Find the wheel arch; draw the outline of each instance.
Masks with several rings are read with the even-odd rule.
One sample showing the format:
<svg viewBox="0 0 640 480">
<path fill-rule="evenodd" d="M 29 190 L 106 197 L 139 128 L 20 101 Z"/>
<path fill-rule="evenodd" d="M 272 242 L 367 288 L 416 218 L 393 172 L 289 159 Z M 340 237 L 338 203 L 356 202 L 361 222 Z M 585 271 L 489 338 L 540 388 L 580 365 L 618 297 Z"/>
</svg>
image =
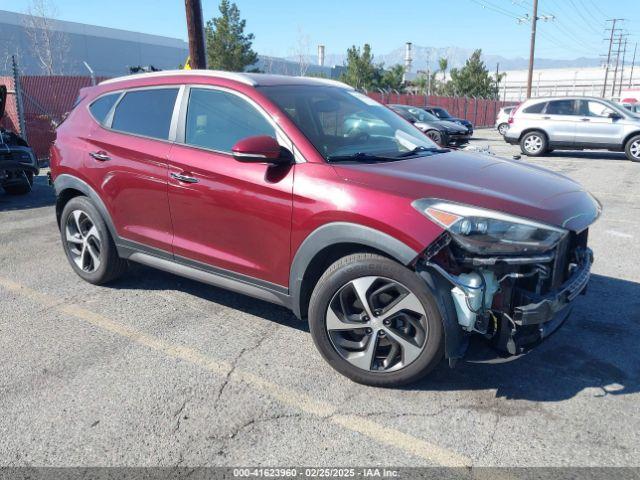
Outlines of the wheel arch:
<svg viewBox="0 0 640 480">
<path fill-rule="evenodd" d="M 549 142 L 549 136 L 547 132 L 543 129 L 539 127 L 531 127 L 522 131 L 519 136 L 518 141 L 521 142 L 524 136 L 529 133 L 534 132 L 539 132 L 545 136 L 548 144 Z"/>
<path fill-rule="evenodd" d="M 635 137 L 640 135 L 640 130 L 637 130 L 627 134 L 622 143 L 622 149 L 625 149 L 627 144 L 631 138 Z"/>
<path fill-rule="evenodd" d="M 116 239 L 118 238 L 116 230 L 110 215 L 104 203 L 94 189 L 84 181 L 77 177 L 67 174 L 61 174 L 54 180 L 54 188 L 56 195 L 56 218 L 59 226 L 62 212 L 68 201 L 77 196 L 85 196 L 89 198 L 99 212 L 108 228 L 112 238 Z"/>
<path fill-rule="evenodd" d="M 299 247 L 293 259 L 290 273 L 289 292 L 291 300 L 291 308 L 296 316 L 301 319 L 306 318 L 310 296 L 317 281 L 327 268 L 338 259 L 350 254 L 364 252 L 377 253 L 399 262 L 404 265 L 410 265 L 419 254 L 415 250 L 393 237 L 383 232 L 362 225 L 344 222 L 334 222 L 319 227 L 310 234 Z"/>
</svg>

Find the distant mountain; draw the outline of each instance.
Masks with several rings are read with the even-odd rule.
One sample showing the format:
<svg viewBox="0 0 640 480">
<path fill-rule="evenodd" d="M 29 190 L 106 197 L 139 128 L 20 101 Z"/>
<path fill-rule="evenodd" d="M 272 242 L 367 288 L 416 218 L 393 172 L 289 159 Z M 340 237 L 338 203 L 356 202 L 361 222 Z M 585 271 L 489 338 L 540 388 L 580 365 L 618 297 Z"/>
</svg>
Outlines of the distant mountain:
<svg viewBox="0 0 640 480">
<path fill-rule="evenodd" d="M 432 71 L 438 69 L 438 58 L 448 58 L 449 68 L 461 68 L 469 56 L 473 53 L 473 48 L 447 47 L 438 48 L 413 45 L 413 58 L 412 71 L 432 69 Z M 535 64 L 536 68 L 569 68 L 592 67 L 600 66 L 601 60 L 596 57 L 592 58 L 581 57 L 574 59 L 556 59 L 536 58 Z M 483 53 L 483 59 L 488 68 L 492 70 L 499 62 L 501 71 L 508 70 L 519 70 L 528 68 L 528 58 L 519 57 L 511 58 Z M 376 54 L 374 49 L 374 62 L 382 62 L 386 66 L 404 63 L 404 45 L 385 54 Z M 330 66 L 344 64 L 346 54 L 325 54 L 325 65 Z M 313 56 L 309 56 L 309 63 L 316 63 L 317 59 Z M 287 58 L 294 61 L 294 58 Z"/>
</svg>

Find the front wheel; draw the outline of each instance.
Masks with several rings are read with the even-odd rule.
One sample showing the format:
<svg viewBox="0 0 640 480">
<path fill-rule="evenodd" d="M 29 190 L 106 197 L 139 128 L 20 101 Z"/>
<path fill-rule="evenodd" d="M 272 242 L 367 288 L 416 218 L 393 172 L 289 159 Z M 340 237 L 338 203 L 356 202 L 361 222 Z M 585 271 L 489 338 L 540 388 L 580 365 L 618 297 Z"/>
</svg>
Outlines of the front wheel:
<svg viewBox="0 0 640 480">
<path fill-rule="evenodd" d="M 309 309 L 309 322 L 313 340 L 322 355 L 334 369 L 358 383 L 375 386 L 392 387 L 413 382 L 427 374 L 439 363 L 443 355 L 444 343 L 442 320 L 435 300 L 426 285 L 414 272 L 387 258 L 373 254 L 355 254 L 343 258 L 331 265 L 318 282 L 311 297 Z"/>
<path fill-rule="evenodd" d="M 440 132 L 436 130 L 428 130 L 426 133 L 427 136 L 439 146 L 443 146 L 443 138 L 441 132 Z"/>
<path fill-rule="evenodd" d="M 640 162 L 640 135 L 637 135 L 628 140 L 625 146 L 625 153 L 628 159 L 635 162 Z"/>
<path fill-rule="evenodd" d="M 521 138 L 520 145 L 522 153 L 529 156 L 540 156 L 544 154 L 547 150 L 548 144 L 547 140 L 546 135 L 541 132 L 537 131 L 533 131 L 527 133 Z"/>
</svg>

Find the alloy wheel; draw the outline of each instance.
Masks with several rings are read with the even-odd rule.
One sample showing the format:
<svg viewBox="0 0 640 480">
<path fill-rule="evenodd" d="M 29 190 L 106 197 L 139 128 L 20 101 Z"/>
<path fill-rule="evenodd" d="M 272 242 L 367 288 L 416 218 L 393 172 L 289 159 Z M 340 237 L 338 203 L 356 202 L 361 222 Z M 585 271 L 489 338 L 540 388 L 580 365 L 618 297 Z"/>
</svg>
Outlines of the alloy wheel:
<svg viewBox="0 0 640 480">
<path fill-rule="evenodd" d="M 428 334 L 427 321 L 425 309 L 415 294 L 399 282 L 387 278 L 375 276 L 366 276 L 351 281 L 339 289 L 332 298 L 326 313 L 326 330 L 333 346 L 343 359 L 361 369 L 374 372 L 386 372 L 399 370 L 407 366 L 417 359 L 425 348 Z"/>
<path fill-rule="evenodd" d="M 639 140 L 635 140 L 630 146 L 629 150 L 632 156 L 637 159 L 640 159 L 640 138 Z"/>
<path fill-rule="evenodd" d="M 542 138 L 538 135 L 530 135 L 525 139 L 524 144 L 524 149 L 529 153 L 533 154 L 537 153 L 542 149 L 543 143 Z"/>
<path fill-rule="evenodd" d="M 79 269 L 89 273 L 94 272 L 100 267 L 101 241 L 99 233 L 93 221 L 86 212 L 79 210 L 74 210 L 68 215 L 65 227 L 65 237 L 67 244 L 67 248 L 73 260 Z"/>
<path fill-rule="evenodd" d="M 507 124 L 501 124 L 498 129 L 499 133 L 500 134 L 504 136 L 507 132 L 509 127 L 508 126 Z"/>
</svg>

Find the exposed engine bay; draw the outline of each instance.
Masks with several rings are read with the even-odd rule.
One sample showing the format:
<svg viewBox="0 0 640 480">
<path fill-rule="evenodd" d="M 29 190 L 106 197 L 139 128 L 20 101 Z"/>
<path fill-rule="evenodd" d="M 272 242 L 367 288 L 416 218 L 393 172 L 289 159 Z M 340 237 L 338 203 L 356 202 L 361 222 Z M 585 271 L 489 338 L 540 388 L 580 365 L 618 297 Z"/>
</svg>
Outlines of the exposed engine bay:
<svg viewBox="0 0 640 480">
<path fill-rule="evenodd" d="M 416 271 L 428 280 L 437 275 L 442 280 L 437 287 L 445 304 L 449 303 L 448 314 L 454 321 L 449 320 L 448 337 L 457 337 L 457 343 L 466 343 L 461 346 L 447 337 L 447 355 L 450 359 L 460 358 L 464 353 L 468 336 L 473 333 L 483 336 L 501 351 L 514 355 L 520 354 L 551 334 L 560 326 L 570 313 L 572 299 L 586 291 L 594 255 L 587 246 L 588 228 L 579 233 L 558 229 L 557 235 L 549 238 L 546 247 L 544 235 L 532 230 L 530 238 L 520 232 L 502 246 L 491 244 L 487 249 L 497 250 L 500 254 L 483 251 L 484 243 L 493 228 L 511 231 L 521 226 L 501 220 L 507 226 L 491 227 L 492 219 L 475 219 L 476 225 L 482 232 L 474 232 L 464 225 L 467 217 L 455 220 L 460 226 L 446 230 L 422 254 L 416 265 Z M 515 244 L 536 246 L 518 253 Z M 463 335 L 452 334 L 453 322 Z M 442 215 L 440 220 L 449 221 Z"/>
</svg>

